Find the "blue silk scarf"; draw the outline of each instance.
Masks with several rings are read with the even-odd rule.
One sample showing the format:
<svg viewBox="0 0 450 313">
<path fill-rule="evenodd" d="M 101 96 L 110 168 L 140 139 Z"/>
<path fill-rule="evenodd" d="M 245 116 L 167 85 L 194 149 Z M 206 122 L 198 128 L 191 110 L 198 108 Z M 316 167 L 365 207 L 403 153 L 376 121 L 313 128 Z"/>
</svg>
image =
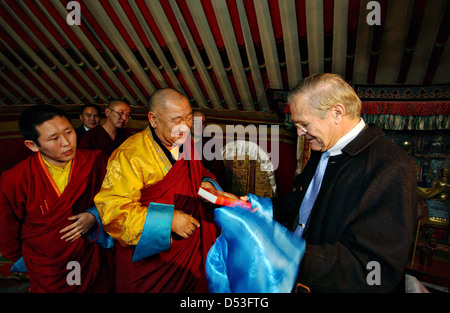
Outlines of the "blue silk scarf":
<svg viewBox="0 0 450 313">
<path fill-rule="evenodd" d="M 253 207 L 252 211 L 238 207 L 221 207 L 214 210 L 215 216 L 214 220 L 217 226 L 221 228 L 222 233 L 208 252 L 206 263 L 206 274 L 209 291 L 215 293 L 287 293 L 292 291 L 297 277 L 299 265 L 305 250 L 305 243 L 303 239 L 295 235 L 272 218 L 272 203 L 270 198 L 263 198 L 249 193 L 249 200 Z"/>
</svg>

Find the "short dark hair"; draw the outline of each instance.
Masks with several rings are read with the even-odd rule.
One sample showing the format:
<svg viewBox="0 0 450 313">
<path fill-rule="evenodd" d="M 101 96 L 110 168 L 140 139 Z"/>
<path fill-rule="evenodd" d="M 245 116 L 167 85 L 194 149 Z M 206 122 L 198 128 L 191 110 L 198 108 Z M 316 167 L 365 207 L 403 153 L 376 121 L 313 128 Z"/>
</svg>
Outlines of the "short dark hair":
<svg viewBox="0 0 450 313">
<path fill-rule="evenodd" d="M 99 105 L 91 103 L 87 103 L 89 104 L 86 104 L 81 107 L 80 114 L 82 115 L 85 109 L 91 107 L 97 110 L 98 114 L 100 115 L 102 111 Z"/>
<path fill-rule="evenodd" d="M 112 101 L 111 99 L 107 105 L 107 108 L 110 108 L 115 106 L 116 104 L 121 103 L 125 104 L 130 107 L 131 107 L 129 103 L 124 99 L 123 100 L 121 99 L 112 99 Z"/>
<path fill-rule="evenodd" d="M 53 119 L 56 116 L 64 117 L 70 122 L 68 116 L 65 111 L 58 107 L 51 105 L 41 104 L 32 106 L 23 111 L 19 118 L 18 125 L 21 133 L 25 140 L 32 140 L 37 146 L 41 146 L 38 141 L 39 134 L 36 128 L 38 126 L 49 120 Z"/>
</svg>

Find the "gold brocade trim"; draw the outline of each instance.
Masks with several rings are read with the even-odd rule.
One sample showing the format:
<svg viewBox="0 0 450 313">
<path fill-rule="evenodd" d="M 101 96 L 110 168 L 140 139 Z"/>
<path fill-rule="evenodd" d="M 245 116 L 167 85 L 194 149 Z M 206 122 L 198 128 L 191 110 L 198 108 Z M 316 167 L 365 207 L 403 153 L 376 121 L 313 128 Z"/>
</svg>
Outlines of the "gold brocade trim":
<svg viewBox="0 0 450 313">
<path fill-rule="evenodd" d="M 449 223 L 449 219 L 448 218 L 432 217 L 430 217 L 429 215 L 428 220 L 433 223 L 445 225 Z"/>
</svg>

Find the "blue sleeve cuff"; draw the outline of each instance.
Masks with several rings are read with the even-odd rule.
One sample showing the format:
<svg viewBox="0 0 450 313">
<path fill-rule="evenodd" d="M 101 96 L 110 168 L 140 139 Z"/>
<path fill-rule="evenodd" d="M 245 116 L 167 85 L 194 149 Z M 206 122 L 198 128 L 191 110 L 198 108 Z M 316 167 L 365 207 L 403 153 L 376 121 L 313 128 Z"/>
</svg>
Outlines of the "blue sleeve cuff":
<svg viewBox="0 0 450 313">
<path fill-rule="evenodd" d="M 170 248 L 171 229 L 173 217 L 174 207 L 173 205 L 154 203 L 150 203 L 148 207 L 146 218 L 141 236 L 132 256 L 132 263 L 166 250 Z"/>
<path fill-rule="evenodd" d="M 114 240 L 109 234 L 105 232 L 99 213 L 96 207 L 94 206 L 90 208 L 85 211 L 88 212 L 92 214 L 95 218 L 97 222 L 86 234 L 86 236 L 88 240 L 97 244 L 104 248 L 109 249 L 110 249 L 115 246 L 114 245 Z"/>
<path fill-rule="evenodd" d="M 201 181 L 202 182 L 208 182 L 212 184 L 215 189 L 219 191 L 223 191 L 223 190 L 220 186 L 216 181 L 209 177 L 203 177 Z"/>
<path fill-rule="evenodd" d="M 16 261 L 10 269 L 10 272 L 20 272 L 24 273 L 27 272 L 23 257 L 22 257 L 17 261 Z"/>
</svg>

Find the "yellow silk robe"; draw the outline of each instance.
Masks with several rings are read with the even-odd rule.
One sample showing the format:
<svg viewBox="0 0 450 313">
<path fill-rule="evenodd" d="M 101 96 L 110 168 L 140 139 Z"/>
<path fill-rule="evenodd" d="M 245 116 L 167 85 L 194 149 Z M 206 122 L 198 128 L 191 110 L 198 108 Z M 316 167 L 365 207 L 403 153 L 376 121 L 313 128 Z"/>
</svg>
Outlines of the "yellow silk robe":
<svg viewBox="0 0 450 313">
<path fill-rule="evenodd" d="M 117 149 L 112 154 L 108 162 L 107 171 L 101 190 L 96 196 L 94 200 L 102 220 L 104 228 L 107 232 L 123 246 L 130 245 L 137 245 L 143 230 L 148 208 L 140 204 L 141 194 L 141 189 L 157 182 L 164 178 L 172 166 L 170 162 L 160 147 L 155 141 L 149 126 L 146 129 L 130 137 Z"/>
</svg>

